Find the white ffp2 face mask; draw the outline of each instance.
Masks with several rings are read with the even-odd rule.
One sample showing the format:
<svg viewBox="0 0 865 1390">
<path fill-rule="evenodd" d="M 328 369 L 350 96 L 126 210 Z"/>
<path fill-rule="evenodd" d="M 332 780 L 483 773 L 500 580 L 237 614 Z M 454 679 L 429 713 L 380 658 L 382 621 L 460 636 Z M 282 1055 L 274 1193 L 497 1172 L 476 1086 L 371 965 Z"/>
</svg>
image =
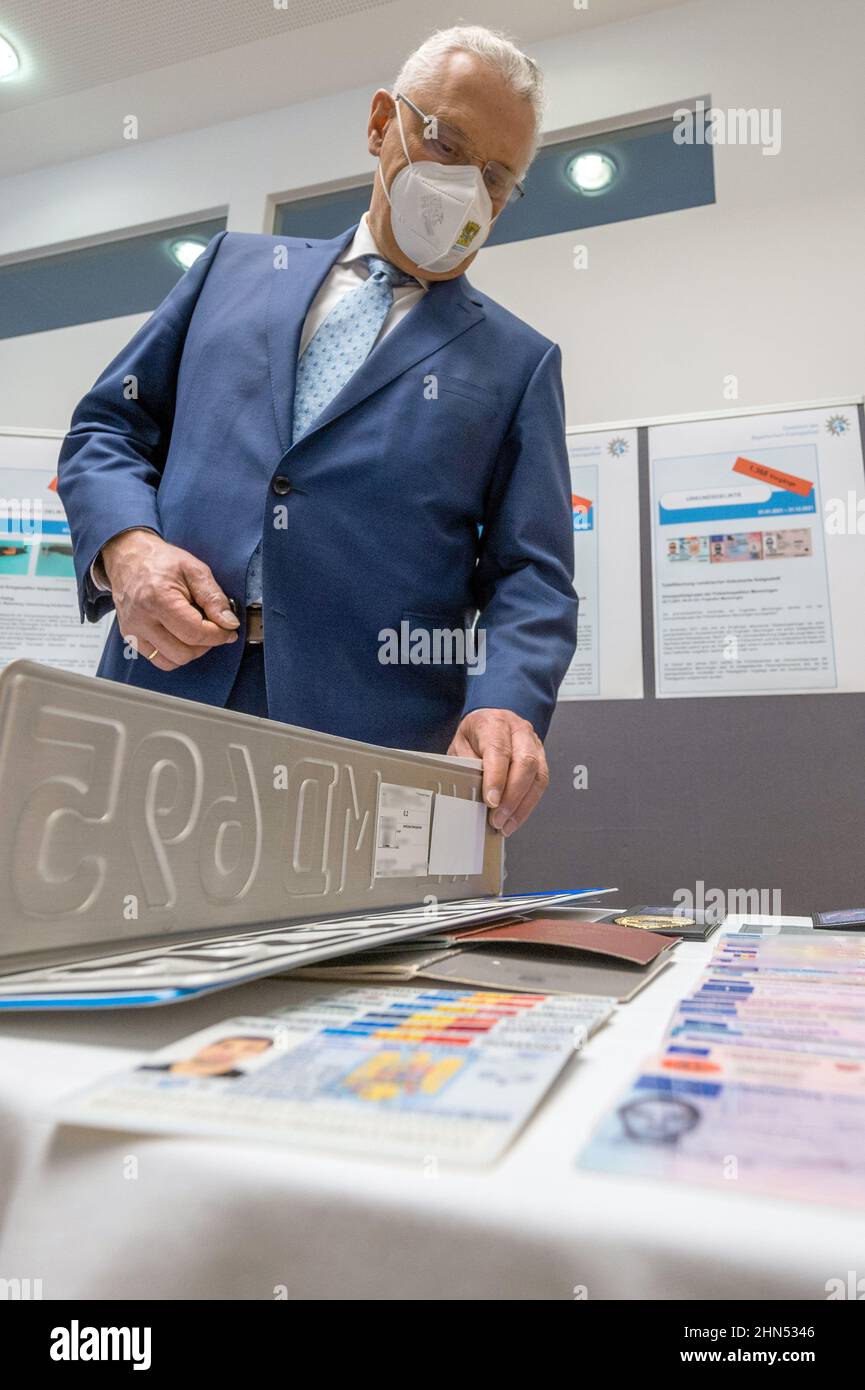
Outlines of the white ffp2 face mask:
<svg viewBox="0 0 865 1390">
<path fill-rule="evenodd" d="M 431 161 L 411 162 L 402 127 L 400 108 L 397 101 L 397 117 L 401 140 L 408 163 L 395 176 L 388 191 L 379 170 L 383 190 L 391 208 L 391 224 L 395 242 L 418 269 L 434 272 L 448 272 L 481 247 L 488 237 L 493 219 L 491 200 L 479 169 L 472 165 L 447 165 Z"/>
</svg>

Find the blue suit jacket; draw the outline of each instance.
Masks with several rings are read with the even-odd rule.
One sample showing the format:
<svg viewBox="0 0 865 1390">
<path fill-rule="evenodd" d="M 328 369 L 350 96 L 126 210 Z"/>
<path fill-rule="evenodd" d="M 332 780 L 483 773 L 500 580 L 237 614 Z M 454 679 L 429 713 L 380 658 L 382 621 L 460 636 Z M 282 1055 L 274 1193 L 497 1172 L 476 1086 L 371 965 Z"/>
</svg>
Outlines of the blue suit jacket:
<svg viewBox="0 0 865 1390">
<path fill-rule="evenodd" d="M 462 713 L 482 706 L 514 709 L 545 736 L 559 684 L 575 647 L 577 602 L 572 585 L 573 543 L 559 348 L 460 278 L 435 284 L 379 345 L 305 435 L 291 445 L 292 407 L 300 334 L 311 301 L 355 228 L 330 241 L 220 232 L 77 407 L 61 452 L 58 489 L 70 520 L 83 618 L 96 619 L 112 605 L 89 584 L 89 567 L 103 545 L 122 529 L 145 525 L 207 563 L 225 592 L 243 608 L 248 560 L 263 535 L 264 627 L 269 714 L 275 719 L 385 745 L 444 751 Z M 223 706 L 241 660 L 242 642 L 218 648 L 177 671 L 163 674 L 143 657 L 129 660 L 115 622 L 98 671 L 103 677 Z M 486 633 L 486 670 L 473 676 L 457 664 L 382 664 L 381 631 L 462 627 L 479 608 Z"/>
</svg>

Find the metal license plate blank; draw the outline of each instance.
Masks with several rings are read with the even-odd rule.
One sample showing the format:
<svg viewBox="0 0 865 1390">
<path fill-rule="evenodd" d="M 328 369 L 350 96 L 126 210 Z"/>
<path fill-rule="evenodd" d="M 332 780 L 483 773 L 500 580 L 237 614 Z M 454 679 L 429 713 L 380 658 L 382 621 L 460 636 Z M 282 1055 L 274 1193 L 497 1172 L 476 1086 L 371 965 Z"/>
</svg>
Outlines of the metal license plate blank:
<svg viewBox="0 0 865 1390">
<path fill-rule="evenodd" d="M 77 958 L 107 944 L 123 949 L 267 923 L 288 923 L 347 913 L 496 894 L 501 891 L 502 839 L 487 823 L 482 873 L 457 877 L 375 878 L 377 790 L 383 781 L 476 800 L 482 795 L 480 762 L 386 749 L 18 660 L 0 674 L 0 775 L 4 801 L 0 818 L 0 958 L 4 971 Z"/>
</svg>

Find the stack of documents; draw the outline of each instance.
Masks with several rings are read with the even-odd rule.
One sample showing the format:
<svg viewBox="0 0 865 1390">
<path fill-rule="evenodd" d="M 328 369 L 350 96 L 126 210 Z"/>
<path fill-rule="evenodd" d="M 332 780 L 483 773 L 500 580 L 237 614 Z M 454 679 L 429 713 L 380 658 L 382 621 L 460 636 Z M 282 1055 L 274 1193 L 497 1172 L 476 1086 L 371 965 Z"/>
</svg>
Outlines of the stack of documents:
<svg viewBox="0 0 865 1390">
<path fill-rule="evenodd" d="M 708 971 L 675 1010 L 659 1052 L 648 1059 L 629 1091 L 605 1118 L 578 1160 L 583 1167 L 638 1176 L 649 1176 L 808 1201 L 865 1206 L 865 940 L 860 936 L 769 936 L 741 933 L 720 938 Z"/>
<path fill-rule="evenodd" d="M 582 919 L 575 917 L 522 916 L 493 925 L 441 928 L 420 940 L 395 947 L 380 947 L 302 969 L 299 973 L 310 978 L 386 982 L 426 980 L 477 987 L 558 994 L 577 994 L 628 1000 L 667 965 L 676 941 L 656 933 L 620 926 L 611 921 Z"/>
<path fill-rule="evenodd" d="M 334 917 L 266 924 L 259 929 L 225 930 L 135 950 L 126 949 L 94 954 L 68 962 L 0 975 L 0 1010 L 33 1010 L 140 1007 L 176 1002 L 262 977 L 294 970 L 307 962 L 330 959 L 358 949 L 428 934 L 431 930 L 495 922 L 522 909 L 570 903 L 599 890 L 576 890 L 564 893 L 507 897 L 491 896 Z"/>
<path fill-rule="evenodd" d="M 74 1123 L 121 1129 L 232 1136 L 413 1161 L 428 1166 L 441 1163 L 484 1164 L 496 1158 L 527 1120 L 569 1057 L 612 1012 L 612 1000 L 414 989 L 340 990 L 266 1017 L 234 1018 L 184 1039 L 154 1055 L 136 1069 L 96 1085 L 61 1105 L 60 1118 Z"/>
</svg>

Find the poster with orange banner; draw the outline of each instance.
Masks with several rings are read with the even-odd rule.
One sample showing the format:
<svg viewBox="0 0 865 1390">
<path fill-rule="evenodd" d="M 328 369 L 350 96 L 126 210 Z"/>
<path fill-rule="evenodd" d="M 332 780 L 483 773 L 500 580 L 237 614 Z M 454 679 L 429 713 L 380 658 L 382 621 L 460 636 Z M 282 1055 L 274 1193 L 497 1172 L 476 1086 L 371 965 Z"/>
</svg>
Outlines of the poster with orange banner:
<svg viewBox="0 0 865 1390">
<path fill-rule="evenodd" d="M 15 659 L 24 657 L 68 671 L 94 675 L 112 618 L 108 617 L 96 624 L 80 624 L 69 526 L 56 487 L 57 461 L 62 435 L 53 432 L 0 430 L 0 670 Z"/>
<path fill-rule="evenodd" d="M 655 425 L 649 428 L 656 694 L 663 698 L 717 695 L 747 695 L 865 690 L 865 644 L 861 639 L 861 597 L 865 583 L 865 517 L 858 517 L 865 484 L 858 402 L 777 410 Z"/>
</svg>

